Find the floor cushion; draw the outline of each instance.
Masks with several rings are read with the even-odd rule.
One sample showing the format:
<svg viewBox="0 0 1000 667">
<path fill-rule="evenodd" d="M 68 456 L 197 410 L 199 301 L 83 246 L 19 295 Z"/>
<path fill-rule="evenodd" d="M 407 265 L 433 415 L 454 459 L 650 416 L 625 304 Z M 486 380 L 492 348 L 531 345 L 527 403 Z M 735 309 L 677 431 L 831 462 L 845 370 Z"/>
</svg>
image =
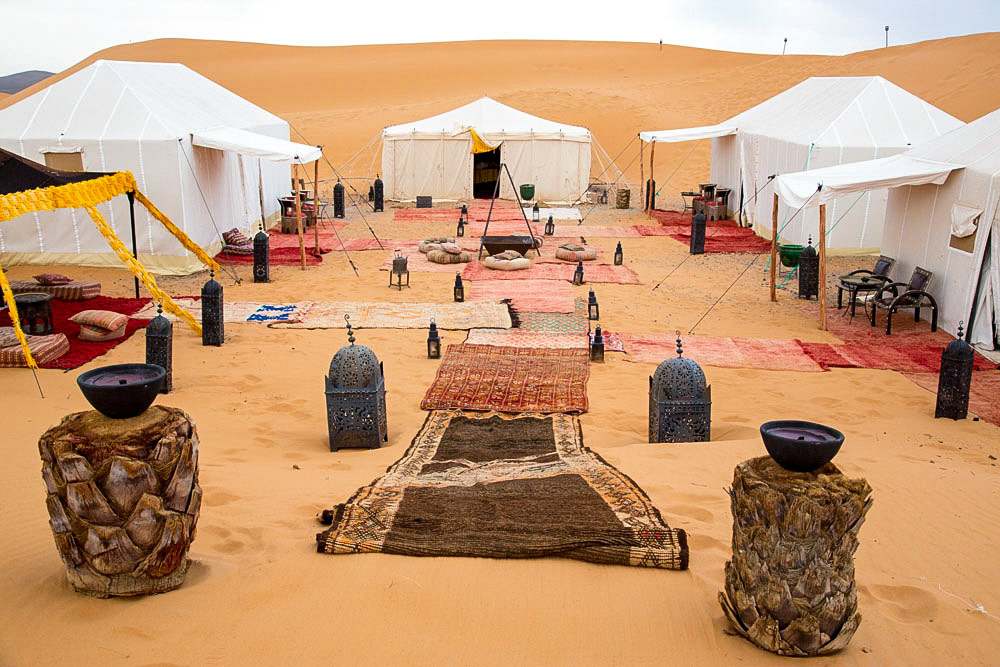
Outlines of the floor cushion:
<svg viewBox="0 0 1000 667">
<path fill-rule="evenodd" d="M 530 268 L 531 264 L 530 260 L 522 256 L 515 251 L 507 251 L 485 258 L 482 265 L 490 269 L 507 271 L 522 270 Z M 514 257 L 510 257 L 511 253 Z"/>
<path fill-rule="evenodd" d="M 81 325 L 79 336 L 82 340 L 99 341 L 113 340 L 124 335 L 126 325 L 128 321 L 128 317 L 122 314 L 105 310 L 83 310 L 69 318 L 74 323 Z"/>
<path fill-rule="evenodd" d="M 455 254 L 439 248 L 428 251 L 426 257 L 429 262 L 440 264 L 448 264 L 465 263 L 470 261 L 474 258 L 472 252 L 462 251 Z"/>
<path fill-rule="evenodd" d="M 558 259 L 571 262 L 586 261 L 596 260 L 597 254 L 596 249 L 591 248 L 587 248 L 578 244 L 567 243 L 562 245 L 556 250 L 555 255 Z"/>
<path fill-rule="evenodd" d="M 430 237 L 419 242 L 418 249 L 421 253 L 427 254 L 431 250 L 436 250 L 440 249 L 442 244 L 448 243 L 455 244 L 455 238 L 451 237 Z"/>
</svg>

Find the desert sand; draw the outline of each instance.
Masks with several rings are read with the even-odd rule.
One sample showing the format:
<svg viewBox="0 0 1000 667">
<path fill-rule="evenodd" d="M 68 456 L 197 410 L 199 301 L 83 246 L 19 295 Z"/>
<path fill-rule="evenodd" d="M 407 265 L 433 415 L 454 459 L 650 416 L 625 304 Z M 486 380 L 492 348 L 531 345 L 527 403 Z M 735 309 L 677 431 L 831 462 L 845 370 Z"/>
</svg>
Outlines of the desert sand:
<svg viewBox="0 0 1000 667">
<path fill-rule="evenodd" d="M 933 420 L 934 395 L 892 371 L 836 369 L 820 373 L 705 367 L 714 399 L 711 443 L 648 444 L 645 388 L 656 364 L 629 362 L 618 352 L 590 368 L 590 411 L 581 417 L 585 443 L 641 485 L 670 525 L 689 532 L 691 565 L 684 573 L 598 565 L 560 559 L 506 560 L 358 555 L 328 556 L 315 553 L 316 513 L 346 499 L 400 457 L 426 417 L 418 406 L 439 362 L 426 359 L 424 330 L 359 330 L 356 336 L 386 364 L 390 440 L 382 449 L 328 451 L 322 377 L 346 336 L 343 330 L 280 330 L 252 324 L 228 324 L 223 348 L 202 347 L 199 337 L 177 325 L 174 338 L 174 391 L 157 402 L 185 409 L 198 422 L 203 505 L 187 583 L 177 591 L 140 599 L 94 600 L 71 591 L 48 528 L 36 441 L 65 414 L 89 408 L 74 382 L 80 372 L 99 365 L 140 360 L 145 352 L 142 332 L 76 372 L 40 371 L 43 401 L 28 370 L 0 371 L 6 454 L 0 504 L 9 524 L 0 548 L 5 566 L 0 585 L 0 665 L 406 664 L 777 664 L 778 659 L 729 634 L 717 600 L 730 547 L 731 520 L 726 490 L 737 462 L 764 453 L 757 426 L 774 418 L 807 418 L 835 426 L 848 436 L 836 462 L 847 475 L 866 477 L 875 491 L 856 557 L 861 625 L 849 648 L 816 664 L 996 664 L 1000 643 L 1000 576 L 997 559 L 1000 428 L 981 421 Z M 111 48 L 94 57 L 181 61 L 293 122 L 338 161 L 351 155 L 383 125 L 442 111 L 485 93 L 536 114 L 590 126 L 613 155 L 641 128 L 714 123 L 812 74 L 880 74 L 968 121 L 1000 104 L 999 35 L 980 35 L 834 58 L 757 56 L 645 45 L 505 42 L 315 49 L 169 40 Z M 665 333 L 689 330 L 755 257 L 748 255 L 703 255 L 688 261 L 655 291 L 651 288 L 687 256 L 687 247 L 667 237 L 623 238 L 626 265 L 637 272 L 642 285 L 597 285 L 604 327 L 615 332 Z M 224 281 L 227 301 L 365 300 L 378 301 L 450 301 L 452 276 L 414 272 L 410 291 L 389 290 L 380 267 L 389 251 L 351 252 L 361 277 L 355 277 L 341 253 L 330 253 L 317 268 L 273 267 L 270 284 Z M 759 257 L 696 328 L 697 334 L 835 341 L 789 291 L 769 303 L 763 259 Z M 392 211 L 365 217 L 380 238 L 414 238 L 452 232 L 451 224 L 392 223 Z M 126 271 L 52 267 L 53 271 L 102 281 L 106 295 L 128 296 L 133 282 Z M 708 145 L 698 148 L 677 177 L 677 191 L 707 174 Z M 597 209 L 585 224 L 643 224 L 642 213 Z M 197 294 L 205 274 L 160 281 L 174 295 Z M 345 239 L 371 236 L 356 210 L 349 209 Z M 869 258 L 832 258 L 828 275 L 871 263 Z M 10 267 L 9 278 L 27 278 L 39 267 Z M 444 344 L 463 342 L 466 332 L 444 331 Z M 615 239 L 591 239 L 609 254 Z"/>
</svg>

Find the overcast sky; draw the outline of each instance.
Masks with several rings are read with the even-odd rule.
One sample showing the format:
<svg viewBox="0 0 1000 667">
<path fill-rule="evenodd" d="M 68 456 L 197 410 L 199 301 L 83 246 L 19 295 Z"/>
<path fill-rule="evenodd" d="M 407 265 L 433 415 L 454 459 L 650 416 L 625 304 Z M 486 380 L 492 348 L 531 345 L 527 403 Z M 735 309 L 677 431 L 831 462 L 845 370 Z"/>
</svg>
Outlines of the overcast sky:
<svg viewBox="0 0 1000 667">
<path fill-rule="evenodd" d="M 884 46 L 884 26 L 889 24 L 889 45 L 981 32 L 1000 31 L 1000 0 L 634 0 L 624 3 L 572 3 L 565 0 L 507 0 L 500 2 L 385 0 L 303 0 L 281 3 L 269 0 L 0 0 L 0 24 L 4 25 L 3 45 L 0 49 L 0 75 L 32 69 L 60 71 L 99 50 L 117 44 L 169 37 L 177 37 L 304 45 L 343 45 L 491 39 L 565 39 L 670 43 L 716 49 L 762 53 L 780 53 L 784 36 L 788 38 L 788 52 L 837 55 Z"/>
</svg>

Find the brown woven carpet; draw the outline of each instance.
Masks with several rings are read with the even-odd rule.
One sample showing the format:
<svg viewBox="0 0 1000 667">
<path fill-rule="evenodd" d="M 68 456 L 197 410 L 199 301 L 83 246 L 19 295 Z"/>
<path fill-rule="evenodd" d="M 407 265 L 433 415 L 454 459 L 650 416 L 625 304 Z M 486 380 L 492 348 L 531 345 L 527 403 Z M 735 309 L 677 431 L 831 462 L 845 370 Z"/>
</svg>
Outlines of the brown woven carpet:
<svg viewBox="0 0 1000 667">
<path fill-rule="evenodd" d="M 520 413 L 527 412 L 550 413 L 556 412 L 581 413 L 588 410 L 586 386 L 589 375 L 589 357 L 587 349 L 564 349 L 530 348 L 469 344 L 449 345 L 433 382 L 421 403 L 421 409 L 448 409 Z"/>
<path fill-rule="evenodd" d="M 540 416 L 463 415 L 456 412 L 433 411 L 405 454 L 378 479 L 357 491 L 347 503 L 333 507 L 331 528 L 317 535 L 318 552 L 335 554 L 373 552 L 420 556 L 462 556 L 507 558 L 558 556 L 599 563 L 683 570 L 689 565 L 686 532 L 668 527 L 645 493 L 630 479 L 583 445 L 578 417 L 563 414 Z"/>
</svg>

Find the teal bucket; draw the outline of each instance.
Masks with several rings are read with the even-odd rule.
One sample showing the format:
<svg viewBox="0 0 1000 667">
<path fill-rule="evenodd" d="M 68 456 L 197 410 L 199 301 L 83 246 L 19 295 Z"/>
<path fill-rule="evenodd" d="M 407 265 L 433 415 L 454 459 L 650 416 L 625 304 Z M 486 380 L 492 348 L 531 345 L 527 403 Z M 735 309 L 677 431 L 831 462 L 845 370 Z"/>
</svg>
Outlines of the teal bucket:
<svg viewBox="0 0 1000 667">
<path fill-rule="evenodd" d="M 535 184 L 520 184 L 520 193 L 521 199 L 526 200 L 530 200 L 534 198 L 535 192 Z"/>
</svg>

